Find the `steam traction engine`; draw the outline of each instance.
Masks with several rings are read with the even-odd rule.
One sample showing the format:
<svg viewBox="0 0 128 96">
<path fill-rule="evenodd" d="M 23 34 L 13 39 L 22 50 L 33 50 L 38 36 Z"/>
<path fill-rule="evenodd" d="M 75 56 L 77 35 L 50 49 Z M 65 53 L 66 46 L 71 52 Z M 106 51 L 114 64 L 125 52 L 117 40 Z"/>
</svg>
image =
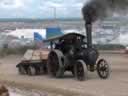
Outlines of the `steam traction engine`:
<svg viewBox="0 0 128 96">
<path fill-rule="evenodd" d="M 93 72 L 96 70 L 99 76 L 104 79 L 108 78 L 110 74 L 110 69 L 108 63 L 103 59 L 98 59 L 99 55 L 98 51 L 95 49 L 91 47 L 91 42 L 88 40 L 91 40 L 90 36 L 88 39 L 88 35 L 90 34 L 87 34 L 87 39 L 84 35 L 76 33 L 68 33 L 70 34 L 65 34 L 65 35 L 53 38 L 51 38 L 45 41 L 46 42 L 50 42 L 51 46 L 51 51 L 48 56 L 47 66 L 48 74 L 51 76 L 55 77 L 60 78 L 64 76 L 64 72 L 67 71 L 71 71 L 74 76 L 79 80 L 82 81 L 86 79 L 87 79 L 87 71 L 89 71 Z"/>
</svg>

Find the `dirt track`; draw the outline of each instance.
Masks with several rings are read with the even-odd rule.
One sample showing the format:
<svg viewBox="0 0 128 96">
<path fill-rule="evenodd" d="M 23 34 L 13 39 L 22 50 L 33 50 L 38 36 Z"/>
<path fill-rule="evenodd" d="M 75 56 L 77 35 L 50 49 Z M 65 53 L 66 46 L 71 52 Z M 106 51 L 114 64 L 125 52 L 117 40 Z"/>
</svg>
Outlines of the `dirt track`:
<svg viewBox="0 0 128 96">
<path fill-rule="evenodd" d="M 0 60 L 0 81 L 3 82 L 10 84 L 24 87 L 29 88 L 33 88 L 50 92 L 58 94 L 63 94 L 58 96 L 78 96 L 78 94 L 81 94 L 81 96 L 128 96 L 128 55 L 120 54 L 102 54 L 102 57 L 106 58 L 109 62 L 111 66 L 112 70 L 111 76 L 110 78 L 106 80 L 102 80 L 97 76 L 96 72 L 94 73 L 88 73 L 88 80 L 83 82 L 80 82 L 76 80 L 71 76 L 73 75 L 66 75 L 65 78 L 61 79 L 57 79 L 51 78 L 47 76 L 37 76 L 33 77 L 27 76 L 22 76 L 17 73 L 17 69 L 15 67 L 18 62 L 20 62 L 20 60 L 21 56 L 9 56 Z M 58 95 L 53 95 L 56 96 Z"/>
</svg>

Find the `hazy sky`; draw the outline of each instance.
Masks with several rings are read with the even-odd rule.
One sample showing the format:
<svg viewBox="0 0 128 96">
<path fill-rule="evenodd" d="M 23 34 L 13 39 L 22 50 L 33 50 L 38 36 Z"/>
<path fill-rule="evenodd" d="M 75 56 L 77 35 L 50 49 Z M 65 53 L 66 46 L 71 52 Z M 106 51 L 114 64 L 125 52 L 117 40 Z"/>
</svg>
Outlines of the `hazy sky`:
<svg viewBox="0 0 128 96">
<path fill-rule="evenodd" d="M 74 17 L 81 17 L 81 9 L 86 0 L 0 0 L 0 18 L 54 18 L 55 9 L 56 11 L 57 18 L 62 17 L 66 18 L 65 17 L 69 18 Z"/>
</svg>

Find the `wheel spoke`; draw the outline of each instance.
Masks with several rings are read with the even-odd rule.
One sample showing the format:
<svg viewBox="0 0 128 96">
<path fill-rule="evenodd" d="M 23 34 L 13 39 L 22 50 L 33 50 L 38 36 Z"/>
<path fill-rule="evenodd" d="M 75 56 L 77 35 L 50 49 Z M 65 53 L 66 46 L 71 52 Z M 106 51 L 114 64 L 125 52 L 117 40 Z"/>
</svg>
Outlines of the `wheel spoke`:
<svg viewBox="0 0 128 96">
<path fill-rule="evenodd" d="M 97 65 L 97 70 L 98 74 L 101 78 L 105 79 L 109 76 L 110 72 L 109 69 L 110 71 L 108 63 L 103 59 L 102 59 L 100 60 L 99 61 Z"/>
</svg>

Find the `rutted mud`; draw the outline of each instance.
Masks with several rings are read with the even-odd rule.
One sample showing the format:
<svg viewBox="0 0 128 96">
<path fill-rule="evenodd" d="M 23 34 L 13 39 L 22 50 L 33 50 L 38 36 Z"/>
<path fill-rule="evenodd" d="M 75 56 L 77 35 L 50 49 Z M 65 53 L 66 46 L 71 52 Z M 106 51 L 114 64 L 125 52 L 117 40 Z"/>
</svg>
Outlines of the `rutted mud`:
<svg viewBox="0 0 128 96">
<path fill-rule="evenodd" d="M 128 96 L 128 55 L 122 54 L 112 54 L 108 53 L 110 54 L 102 54 L 102 58 L 103 57 L 109 62 L 112 69 L 112 72 L 110 78 L 106 80 L 101 80 L 96 73 L 88 73 L 88 80 L 83 82 L 80 82 L 76 80 L 69 74 L 64 77 L 66 78 L 60 79 L 50 78 L 50 77 L 46 75 L 44 76 L 34 76 L 34 77 L 22 75 L 22 76 L 18 74 L 16 67 L 15 67 L 18 62 L 19 64 L 21 56 L 8 56 L 4 58 L 0 59 L 1 64 L 0 65 L 0 81 L 14 85 L 26 87 L 30 89 L 35 88 L 35 89 L 43 91 L 43 93 L 47 92 L 47 94 L 46 96 L 78 96 L 78 94 L 85 94 L 80 96 L 85 96 L 86 93 L 86 96 Z M 48 93 L 56 93 L 51 95 L 48 94 Z M 35 95 L 27 95 L 30 96 L 37 96 Z"/>
</svg>

